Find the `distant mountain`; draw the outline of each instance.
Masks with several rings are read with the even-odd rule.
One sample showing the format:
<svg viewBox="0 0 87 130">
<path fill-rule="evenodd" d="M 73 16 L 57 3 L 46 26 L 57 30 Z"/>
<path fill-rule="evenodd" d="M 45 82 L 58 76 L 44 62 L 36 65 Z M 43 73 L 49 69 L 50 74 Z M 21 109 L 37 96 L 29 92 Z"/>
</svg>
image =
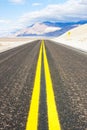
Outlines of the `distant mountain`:
<svg viewBox="0 0 87 130">
<path fill-rule="evenodd" d="M 60 22 L 51 22 L 45 21 L 47 22 L 42 22 L 46 25 L 51 26 L 58 27 L 62 28 L 68 25 L 69 26 L 76 24 L 72 22 L 68 23 L 70 22 L 66 23 Z"/>
<path fill-rule="evenodd" d="M 59 36 L 73 28 L 77 27 L 77 25 L 73 26 L 68 26 L 70 25 L 66 26 L 60 30 L 59 30 L 52 32 L 44 34 L 44 36 L 51 37 L 55 37 Z"/>
<path fill-rule="evenodd" d="M 87 20 L 82 21 L 84 20 L 76 22 L 52 22 L 46 21 L 42 23 L 49 26 L 59 27 L 64 28 L 62 27 L 75 25 L 81 24 L 80 25 L 87 23 Z"/>
<path fill-rule="evenodd" d="M 87 23 L 87 21 L 72 22 L 65 22 L 67 23 L 59 22 L 53 22 L 45 21 L 41 23 L 36 23 L 30 26 L 25 27 L 27 28 L 21 29 L 19 30 L 14 32 L 13 35 L 17 37 L 24 36 L 41 36 L 50 37 L 54 37 L 59 36 L 71 29 L 81 25 Z"/>
<path fill-rule="evenodd" d="M 62 29 L 60 27 L 48 26 L 46 24 L 42 23 L 37 23 L 35 24 L 34 24 L 25 28 L 20 30 L 15 33 L 15 36 L 37 36 L 44 35 L 46 33 L 52 32 Z"/>
<path fill-rule="evenodd" d="M 84 25 L 82 24 L 87 24 L 87 20 L 82 21 L 84 20 L 77 22 L 77 24 Z"/>
</svg>

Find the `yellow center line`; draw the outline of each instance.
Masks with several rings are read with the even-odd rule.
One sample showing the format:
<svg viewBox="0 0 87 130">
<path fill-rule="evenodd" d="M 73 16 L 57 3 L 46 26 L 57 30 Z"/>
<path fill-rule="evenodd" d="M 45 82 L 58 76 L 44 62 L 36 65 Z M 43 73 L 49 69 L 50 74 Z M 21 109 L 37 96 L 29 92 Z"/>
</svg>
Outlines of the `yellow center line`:
<svg viewBox="0 0 87 130">
<path fill-rule="evenodd" d="M 57 111 L 55 100 L 53 89 L 51 77 L 48 63 L 46 53 L 44 42 L 45 41 L 42 41 L 43 47 L 44 61 L 44 67 L 45 73 L 46 87 L 47 102 L 48 117 L 48 122 L 49 130 L 61 130 L 59 119 L 59 117 Z"/>
<path fill-rule="evenodd" d="M 40 87 L 41 73 L 41 67 L 42 53 L 42 43 L 41 45 L 39 55 L 36 69 L 36 73 L 35 78 L 33 91 L 32 96 L 30 107 L 30 108 L 29 112 L 26 126 L 26 130 L 37 130 L 38 126 L 38 119 L 39 105 L 40 91 Z"/>
</svg>

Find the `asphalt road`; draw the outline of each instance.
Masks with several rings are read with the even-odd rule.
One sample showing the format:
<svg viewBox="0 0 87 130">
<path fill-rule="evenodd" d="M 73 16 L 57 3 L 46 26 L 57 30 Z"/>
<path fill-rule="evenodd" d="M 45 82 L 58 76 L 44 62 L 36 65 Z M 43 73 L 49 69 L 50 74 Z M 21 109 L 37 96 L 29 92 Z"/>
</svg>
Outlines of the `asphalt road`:
<svg viewBox="0 0 87 130">
<path fill-rule="evenodd" d="M 22 46 L 8 51 L 0 54 L 0 130 L 25 130 L 26 121 L 27 119 L 27 115 L 29 107 L 31 95 L 33 87 L 33 84 L 35 72 L 36 66 L 39 50 L 40 45 L 40 41 L 36 41 Z"/>
<path fill-rule="evenodd" d="M 49 41 L 45 41 L 47 51 L 48 61 L 50 66 L 51 74 L 53 82 L 55 96 L 59 113 L 62 130 L 87 130 L 87 54 L 80 53 L 80 52 L 70 48 L 62 46 L 59 44 L 53 44 L 53 42 Z"/>
<path fill-rule="evenodd" d="M 46 51 L 50 70 L 53 87 L 57 109 L 58 114 L 59 112 L 59 117 L 61 126 L 61 130 L 87 130 L 87 54 L 81 53 L 80 52 L 70 48 L 59 45 L 61 44 L 56 44 L 51 41 L 46 40 L 45 43 Z M 26 129 L 26 125 L 28 113 L 30 106 L 31 98 L 33 89 L 35 74 L 37 61 L 39 53 L 40 45 L 41 41 L 36 41 L 31 43 L 30 43 L 2 53 L 0 55 L 0 130 L 24 130 Z M 46 87 L 44 70 L 43 57 L 42 55 L 41 82 L 40 80 L 41 84 L 39 109 L 38 126 L 38 130 L 48 130 L 48 119 L 47 115 L 46 94 Z M 54 118 L 53 121 L 55 122 Z"/>
</svg>

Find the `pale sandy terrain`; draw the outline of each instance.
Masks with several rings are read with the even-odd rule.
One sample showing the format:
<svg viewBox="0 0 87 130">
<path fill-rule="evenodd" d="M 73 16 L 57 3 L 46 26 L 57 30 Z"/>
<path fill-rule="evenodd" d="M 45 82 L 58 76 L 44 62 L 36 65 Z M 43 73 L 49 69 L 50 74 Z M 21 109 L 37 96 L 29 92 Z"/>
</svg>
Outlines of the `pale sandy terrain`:
<svg viewBox="0 0 87 130">
<path fill-rule="evenodd" d="M 81 50 L 86 51 L 87 51 L 87 24 L 83 24 L 85 25 L 82 25 L 73 29 L 72 29 L 61 36 L 56 38 L 52 39 L 54 41 L 59 42 L 63 44 L 68 45 Z"/>
<path fill-rule="evenodd" d="M 0 42 L 12 42 L 25 41 L 29 41 L 34 39 L 35 38 L 30 38 L 18 37 L 14 37 L 10 38 L 0 38 Z"/>
<path fill-rule="evenodd" d="M 37 39 L 29 38 L 0 38 L 0 52 L 2 52 L 15 47 L 20 46 L 22 45 L 30 42 L 35 40 Z"/>
</svg>

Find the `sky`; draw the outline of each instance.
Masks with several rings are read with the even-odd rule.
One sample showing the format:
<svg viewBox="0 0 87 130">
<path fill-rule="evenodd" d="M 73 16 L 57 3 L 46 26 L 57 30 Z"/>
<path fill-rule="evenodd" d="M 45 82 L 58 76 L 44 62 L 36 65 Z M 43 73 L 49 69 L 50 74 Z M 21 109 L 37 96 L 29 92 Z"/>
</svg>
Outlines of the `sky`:
<svg viewBox="0 0 87 130">
<path fill-rule="evenodd" d="M 0 34 L 3 34 L 15 30 L 29 26 L 37 22 L 49 21 L 64 22 L 70 22 L 74 21 L 87 20 L 87 0 L 32 0 L 0 0 Z"/>
</svg>

